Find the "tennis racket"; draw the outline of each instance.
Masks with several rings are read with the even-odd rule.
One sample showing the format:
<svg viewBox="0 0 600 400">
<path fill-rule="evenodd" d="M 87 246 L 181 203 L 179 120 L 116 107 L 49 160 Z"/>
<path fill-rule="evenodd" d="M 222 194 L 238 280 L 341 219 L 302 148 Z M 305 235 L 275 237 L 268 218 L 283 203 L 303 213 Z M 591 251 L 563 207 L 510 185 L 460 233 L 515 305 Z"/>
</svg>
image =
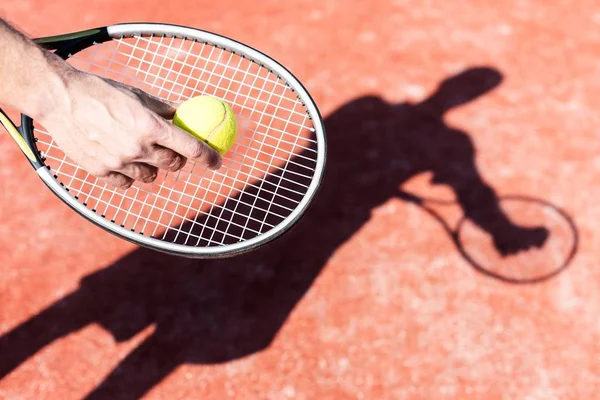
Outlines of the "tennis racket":
<svg viewBox="0 0 600 400">
<path fill-rule="evenodd" d="M 209 32 L 177 25 L 144 23 L 124 23 L 64 35 L 35 39 L 37 43 L 65 59 L 75 68 L 136 87 L 165 100 L 180 101 L 202 94 L 218 97 L 231 106 L 238 121 L 237 141 L 223 159 L 223 166 L 216 172 L 190 161 L 178 172 L 159 171 L 157 179 L 151 184 L 137 182 L 126 190 L 117 189 L 95 178 L 69 159 L 46 131 L 28 116 L 22 115 L 18 128 L 1 109 L 0 121 L 19 146 L 40 178 L 51 191 L 82 217 L 120 238 L 158 251 L 194 258 L 211 258 L 231 256 L 253 250 L 279 237 L 298 221 L 311 203 L 321 182 L 325 163 L 326 146 L 323 122 L 316 104 L 301 83 L 285 68 L 267 55 L 234 40 Z"/>
</svg>

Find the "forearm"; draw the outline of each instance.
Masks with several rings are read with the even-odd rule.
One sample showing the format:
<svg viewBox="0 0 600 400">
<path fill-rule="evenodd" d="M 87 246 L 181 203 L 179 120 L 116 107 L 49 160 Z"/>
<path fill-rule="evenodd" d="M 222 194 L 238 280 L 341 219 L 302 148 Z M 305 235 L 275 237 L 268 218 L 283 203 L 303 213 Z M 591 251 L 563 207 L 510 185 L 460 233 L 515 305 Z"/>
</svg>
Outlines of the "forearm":
<svg viewBox="0 0 600 400">
<path fill-rule="evenodd" d="M 52 110 L 53 106 L 60 101 L 65 99 L 67 76 L 74 71 L 69 65 L 57 56 L 41 48 L 16 30 L 0 19 L 0 105 L 11 107 L 35 119 L 41 119 Z"/>
</svg>

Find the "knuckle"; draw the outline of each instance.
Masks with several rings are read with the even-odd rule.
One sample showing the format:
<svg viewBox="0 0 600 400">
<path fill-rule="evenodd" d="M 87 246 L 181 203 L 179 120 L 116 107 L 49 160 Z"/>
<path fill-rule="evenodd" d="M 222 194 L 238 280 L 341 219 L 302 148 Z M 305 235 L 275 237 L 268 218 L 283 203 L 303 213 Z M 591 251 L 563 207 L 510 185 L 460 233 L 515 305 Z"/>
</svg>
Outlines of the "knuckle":
<svg viewBox="0 0 600 400">
<path fill-rule="evenodd" d="M 163 123 L 156 117 L 150 113 L 146 113 L 141 119 L 140 125 L 141 123 L 140 133 L 143 139 L 149 138 L 155 140 L 161 140 L 166 137 L 166 130 Z"/>
<path fill-rule="evenodd" d="M 84 169 L 91 175 L 97 178 L 103 178 L 107 177 L 110 173 L 110 171 L 102 165 L 98 164 L 93 165 L 85 166 L 84 165 Z"/>
<path fill-rule="evenodd" d="M 103 135 L 97 130 L 92 130 L 94 131 L 90 131 L 87 135 L 89 140 L 93 142 L 100 143 L 102 143 L 101 142 Z"/>
<path fill-rule="evenodd" d="M 126 151 L 126 155 L 132 160 L 135 159 L 142 157 L 144 154 L 144 146 L 139 142 L 132 142 L 128 147 Z"/>
</svg>

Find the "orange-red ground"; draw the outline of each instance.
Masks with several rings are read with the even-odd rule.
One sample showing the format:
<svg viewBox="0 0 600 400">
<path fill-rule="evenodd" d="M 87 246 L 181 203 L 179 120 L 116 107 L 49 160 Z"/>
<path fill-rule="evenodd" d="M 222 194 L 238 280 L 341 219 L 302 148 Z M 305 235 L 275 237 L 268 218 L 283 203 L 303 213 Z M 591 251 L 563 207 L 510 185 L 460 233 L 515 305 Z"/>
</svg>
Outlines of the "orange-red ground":
<svg viewBox="0 0 600 400">
<path fill-rule="evenodd" d="M 0 14 L 34 37 L 119 22 L 152 21 L 189 25 L 224 34 L 266 52 L 291 69 L 314 96 L 326 120 L 330 151 L 328 175 L 316 204 L 296 230 L 274 245 L 255 253 L 224 261 L 189 261 L 137 249 L 88 224 L 47 192 L 7 134 L 0 137 L 0 399 L 214 399 L 595 399 L 600 395 L 600 271 L 598 264 L 600 240 L 600 3 L 589 0 L 463 2 L 402 0 L 376 1 L 132 1 L 2 0 Z M 547 202 L 565 212 L 573 223 L 538 202 L 501 200 L 500 207 L 514 224 L 505 230 L 487 226 L 506 250 L 522 250 L 530 244 L 544 244 L 501 258 L 468 201 L 487 185 L 499 200 L 513 194 Z M 438 100 L 461 103 L 442 116 L 423 112 L 422 102 L 437 90 L 441 82 L 464 72 L 438 92 Z M 460 233 L 463 255 L 435 215 L 453 227 L 464 213 L 471 214 Z M 449 203 L 429 203 L 435 214 L 414 203 L 404 192 Z M 556 275 L 533 284 L 522 281 L 549 273 Z M 431 157 L 422 166 L 415 154 Z M 469 259 L 495 276 L 483 274 Z"/>
</svg>

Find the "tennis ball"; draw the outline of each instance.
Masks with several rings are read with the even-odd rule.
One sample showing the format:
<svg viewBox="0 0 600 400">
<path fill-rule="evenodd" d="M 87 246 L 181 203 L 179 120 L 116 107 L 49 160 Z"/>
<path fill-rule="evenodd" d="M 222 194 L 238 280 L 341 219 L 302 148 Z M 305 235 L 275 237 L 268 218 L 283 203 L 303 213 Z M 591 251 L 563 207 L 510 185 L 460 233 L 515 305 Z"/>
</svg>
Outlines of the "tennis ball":
<svg viewBox="0 0 600 400">
<path fill-rule="evenodd" d="M 223 155 L 231 148 L 235 141 L 237 133 L 237 125 L 235 117 L 230 106 L 219 99 L 208 95 L 201 95 L 187 100 L 178 107 L 172 122 L 177 126 L 203 141 L 216 150 L 219 154 Z"/>
</svg>

